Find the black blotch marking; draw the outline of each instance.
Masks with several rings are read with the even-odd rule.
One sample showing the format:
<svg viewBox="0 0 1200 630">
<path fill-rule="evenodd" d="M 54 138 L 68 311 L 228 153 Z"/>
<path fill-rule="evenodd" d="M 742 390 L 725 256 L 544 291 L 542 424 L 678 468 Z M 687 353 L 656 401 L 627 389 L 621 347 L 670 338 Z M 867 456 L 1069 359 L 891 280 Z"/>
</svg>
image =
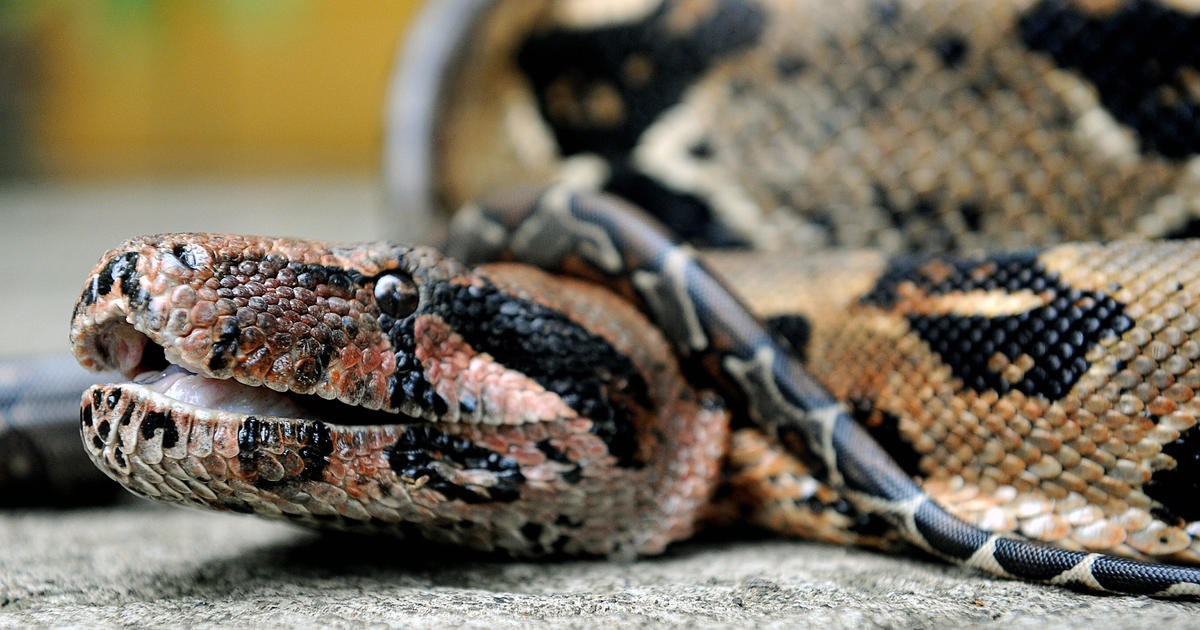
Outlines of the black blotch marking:
<svg viewBox="0 0 1200 630">
<path fill-rule="evenodd" d="M 1195 500 L 1200 494 L 1200 424 L 1182 432 L 1177 439 L 1163 446 L 1162 453 L 1175 459 L 1175 467 L 1154 472 L 1142 491 L 1147 495 L 1163 505 L 1152 510 L 1153 514 L 1165 522 L 1174 525 L 1200 520 L 1200 501 Z"/>
<path fill-rule="evenodd" d="M 139 276 L 136 270 L 139 255 L 135 252 L 127 252 L 109 260 L 101 271 L 94 279 L 89 304 L 93 302 L 96 296 L 108 295 L 112 291 L 114 284 L 119 284 L 123 295 L 132 306 L 140 306 L 148 300 L 148 295 L 141 291 Z"/>
<path fill-rule="evenodd" d="M 110 432 L 111 427 L 110 423 L 106 420 L 102 420 L 96 427 L 98 434 L 102 436 L 108 436 Z"/>
<path fill-rule="evenodd" d="M 1190 218 L 1182 225 L 1169 232 L 1163 237 L 1169 239 L 1187 239 L 1200 238 L 1200 218 Z"/>
<path fill-rule="evenodd" d="M 786 341 L 793 351 L 793 355 L 802 362 L 808 362 L 808 346 L 811 338 L 812 326 L 808 318 L 800 314 L 788 314 L 768 318 L 765 322 L 768 328 L 776 335 Z"/>
<path fill-rule="evenodd" d="M 1094 561 L 1091 571 L 1092 575 L 1101 586 L 1108 589 L 1132 594 L 1153 594 L 1164 590 L 1177 583 L 1187 583 L 1196 584 L 1195 570 L 1165 565 L 1148 564 L 1129 560 L 1105 556 L 1101 556 Z"/>
<path fill-rule="evenodd" d="M 720 0 L 709 15 L 681 34 L 669 25 L 671 6 L 664 4 L 640 21 L 585 28 L 553 28 L 533 33 L 519 46 L 517 64 L 534 89 L 539 110 L 553 132 L 562 155 L 595 154 L 607 161 L 614 175 L 603 188 L 659 215 L 667 225 L 686 239 L 703 236 L 713 222 L 711 209 L 696 197 L 651 183 L 632 166 L 631 153 L 645 130 L 658 120 L 662 113 L 678 103 L 683 95 L 712 65 L 758 41 L 765 27 L 766 17 L 761 9 L 743 0 Z M 588 110 L 583 102 L 600 87 L 615 89 L 622 101 L 623 116 L 617 121 L 596 120 L 575 113 Z M 655 81 L 641 82 L 629 78 L 625 70 L 630 60 L 643 57 L 655 59 Z M 550 95 L 571 100 L 571 107 L 557 107 Z M 720 241 L 704 240 L 708 245 L 721 245 Z M 687 220 L 673 220 L 682 214 Z M 564 85 L 570 93 L 563 97 Z"/>
<path fill-rule="evenodd" d="M 247 416 L 239 425 L 237 437 L 239 452 L 239 457 L 252 455 L 260 446 L 268 446 L 276 442 L 277 434 L 274 423 L 261 421 L 256 416 Z"/>
<path fill-rule="evenodd" d="M 1100 15 L 1087 14 L 1072 3 L 1059 0 L 1042 0 L 1019 18 L 1018 27 L 1023 42 L 1031 49 L 1047 53 L 1058 66 L 1079 72 L 1095 86 L 1102 104 L 1115 118 L 1136 131 L 1142 151 L 1161 155 L 1169 159 L 1184 160 L 1200 151 L 1200 105 L 1187 87 L 1184 74 L 1200 70 L 1200 16 L 1177 11 L 1163 3 L 1139 0 L 1123 3 L 1116 10 Z"/>
<path fill-rule="evenodd" d="M 171 418 L 169 413 L 164 413 L 156 411 L 148 411 L 141 424 L 141 433 L 143 438 L 148 440 L 153 438 L 156 429 L 162 429 L 162 448 L 172 448 L 177 443 L 179 436 L 174 422 Z"/>
<path fill-rule="evenodd" d="M 553 554 L 563 555 L 567 547 L 572 541 L 572 538 L 568 535 L 564 534 L 557 537 L 550 547 Z"/>
<path fill-rule="evenodd" d="M 888 412 L 874 409 L 871 401 L 864 399 L 846 401 L 851 408 L 851 415 L 893 459 L 908 476 L 915 477 L 921 474 L 919 466 L 921 456 L 906 437 L 899 431 L 899 418 Z"/>
<path fill-rule="evenodd" d="M 114 257 L 107 262 L 99 274 L 95 277 L 94 284 L 96 295 L 109 295 L 115 283 L 127 273 L 130 262 L 136 263 L 139 254 L 129 252 L 122 255 Z"/>
<path fill-rule="evenodd" d="M 97 291 L 95 279 L 94 281 L 89 283 L 84 288 L 77 303 L 78 305 L 73 313 L 73 317 L 77 315 L 82 309 L 84 307 L 93 305 L 98 297 L 96 291 Z"/>
<path fill-rule="evenodd" d="M 807 60 L 801 57 L 791 56 L 781 56 L 775 59 L 775 69 L 778 75 L 782 78 L 791 78 L 800 74 L 808 68 L 809 64 Z"/>
<path fill-rule="evenodd" d="M 707 160 L 712 158 L 715 154 L 715 150 L 710 140 L 703 139 L 689 146 L 688 152 L 692 157 L 701 160 Z"/>
<path fill-rule="evenodd" d="M 128 426 L 131 422 L 134 409 L 134 405 L 132 404 L 127 405 L 125 410 L 122 414 L 119 420 L 119 425 L 124 426 Z"/>
<path fill-rule="evenodd" d="M 303 445 L 297 450 L 304 466 L 297 477 L 285 477 L 277 481 L 272 481 L 258 477 L 254 482 L 258 488 L 271 488 L 300 480 L 319 481 L 323 479 L 323 473 L 328 463 L 328 456 L 334 451 L 330 430 L 324 423 L 315 421 L 295 424 L 272 422 L 248 415 L 239 426 L 237 437 L 239 450 L 238 459 L 244 472 L 257 471 L 257 459 L 268 455 L 259 449 L 272 447 L 285 437 Z"/>
<path fill-rule="evenodd" d="M 213 371 L 220 371 L 229 366 L 231 360 L 236 354 L 238 340 L 241 330 L 236 318 L 230 317 L 225 320 L 218 339 L 212 346 L 212 355 L 208 364 L 209 369 Z"/>
<path fill-rule="evenodd" d="M 843 498 L 839 498 L 827 507 L 851 520 L 848 529 L 859 535 L 873 537 L 882 536 L 893 529 L 892 525 L 878 515 L 859 511 L 852 503 Z"/>
<path fill-rule="evenodd" d="M 310 424 L 303 424 L 298 427 L 297 439 L 306 442 L 305 446 L 301 447 L 298 453 L 304 463 L 304 468 L 300 475 L 304 480 L 319 481 L 323 478 L 323 473 L 328 463 L 328 457 L 333 451 L 333 444 L 329 428 L 322 422 L 314 422 Z"/>
<path fill-rule="evenodd" d="M 930 500 L 926 498 L 915 512 L 915 527 L 934 550 L 941 554 L 959 560 L 965 560 L 986 543 L 989 535 L 958 520 L 945 513 Z"/>
<path fill-rule="evenodd" d="M 522 535 L 531 542 L 537 543 L 544 530 L 544 526 L 538 523 L 528 522 L 520 528 Z"/>
<path fill-rule="evenodd" d="M 652 212 L 671 232 L 684 241 L 704 244 L 715 247 L 740 247 L 745 245 L 745 241 L 731 231 L 729 227 L 713 220 L 713 212 L 706 202 L 694 195 L 670 189 L 625 163 L 612 163 L 608 182 L 604 186 L 604 190 Z"/>
<path fill-rule="evenodd" d="M 861 512 L 851 503 L 843 498 L 838 498 L 829 504 L 819 500 L 815 494 L 804 499 L 797 498 L 792 500 L 792 504 L 798 508 L 807 510 L 815 515 L 819 515 L 829 510 L 838 513 L 851 521 L 846 527 L 851 531 L 862 536 L 871 537 L 876 537 L 884 535 L 893 529 L 892 525 L 876 514 Z"/>
<path fill-rule="evenodd" d="M 559 514 L 555 519 L 554 524 L 560 527 L 579 528 L 583 526 L 583 521 L 575 520 L 564 514 Z"/>
<path fill-rule="evenodd" d="M 791 424 L 779 426 L 776 432 L 777 438 L 788 452 L 802 459 L 803 463 L 809 468 L 811 475 L 817 479 L 829 479 L 829 471 L 823 459 L 815 455 L 808 446 L 807 437 L 801 429 Z"/>
<path fill-rule="evenodd" d="M 911 252 L 940 252 L 953 251 L 958 246 L 956 235 L 948 228 L 940 210 L 941 203 L 937 197 L 919 196 L 910 205 L 900 206 L 892 198 L 886 186 L 879 182 L 874 182 L 872 186 L 873 196 L 873 205 L 884 213 L 892 227 L 905 239 L 904 250 Z M 923 226 L 922 230 L 913 230 L 915 224 Z"/>
<path fill-rule="evenodd" d="M 849 526 L 850 530 L 862 536 L 869 537 L 881 537 L 889 533 L 894 530 L 894 526 L 883 517 L 873 513 L 867 513 L 855 511 L 851 514 L 846 515 L 854 519 Z"/>
<path fill-rule="evenodd" d="M 654 407 L 647 383 L 634 364 L 602 337 L 593 334 L 557 310 L 505 293 L 490 284 L 463 286 L 440 282 L 435 288 L 431 308 L 476 351 L 488 353 L 502 364 L 525 375 L 560 397 L 570 407 L 593 422 L 591 431 L 605 442 L 619 465 L 628 467 L 642 465 L 633 459 L 638 447 L 638 438 L 633 421 L 633 405 L 653 413 Z"/>
<path fill-rule="evenodd" d="M 1063 284 L 1057 275 L 1044 269 L 1033 253 L 1001 255 L 977 260 L 938 258 L 936 268 L 950 271 L 937 279 L 929 275 L 931 260 L 903 259 L 893 261 L 870 292 L 860 299 L 861 303 L 887 309 L 895 308 L 901 284 L 910 284 L 931 296 L 976 290 L 1014 292 L 1025 290 L 1049 296 L 1048 303 L 1021 313 L 991 317 L 979 315 L 904 315 L 912 330 L 947 364 L 968 389 L 1006 393 L 1012 389 L 1052 400 L 1061 399 L 1090 366 L 1084 355 L 1101 339 L 1132 329 L 1133 321 L 1124 314 L 1124 305 L 1102 292 L 1078 290 Z M 1013 362 L 1024 353 L 1033 358 L 1035 365 L 1013 384 L 988 366 L 990 358 L 998 352 Z"/>
<path fill-rule="evenodd" d="M 236 513 L 247 514 L 253 514 L 254 512 L 253 508 L 244 502 L 233 499 L 225 499 L 222 504 L 227 509 Z M 322 515 L 313 515 L 318 518 Z"/>
<path fill-rule="evenodd" d="M 582 468 L 579 463 L 572 460 L 568 457 L 566 453 L 552 444 L 549 439 L 536 442 L 536 447 L 546 456 L 548 460 L 573 466 L 560 474 L 563 480 L 573 485 L 578 483 L 582 478 Z"/>
<path fill-rule="evenodd" d="M 81 407 L 80 418 L 81 426 L 89 428 L 93 426 L 93 416 L 92 405 L 85 405 Z"/>
<path fill-rule="evenodd" d="M 980 204 L 975 202 L 964 202 L 959 207 L 959 211 L 967 228 L 972 232 L 978 232 L 982 226 L 983 214 Z"/>
<path fill-rule="evenodd" d="M 968 44 L 963 38 L 957 35 L 948 34 L 937 38 L 932 43 L 932 47 L 945 67 L 950 68 L 955 68 L 961 64 L 968 50 Z"/>
<path fill-rule="evenodd" d="M 1000 538 L 995 543 L 993 557 L 1002 568 L 1014 576 L 1031 580 L 1048 580 L 1074 567 L 1081 558 L 1080 554 L 1063 550 L 1031 545 L 1026 542 Z"/>
<path fill-rule="evenodd" d="M 899 4 L 896 0 L 882 0 L 873 4 L 872 9 L 875 14 L 881 22 L 886 25 L 890 25 L 894 24 L 901 14 L 901 8 Z"/>
<path fill-rule="evenodd" d="M 517 65 L 533 86 L 542 116 L 550 123 L 562 154 L 597 153 L 606 158 L 628 155 L 644 131 L 665 111 L 679 102 L 683 93 L 716 62 L 755 43 L 765 28 L 765 16 L 759 8 L 741 0 L 721 0 L 709 16 L 681 34 L 669 26 L 671 6 L 664 4 L 641 21 L 588 28 L 555 28 L 533 33 L 521 45 L 517 54 Z M 562 117 L 548 97 L 548 87 L 565 84 L 573 87 L 572 99 L 581 100 L 597 85 L 614 86 L 624 101 L 625 117 L 616 127 L 593 125 L 591 121 L 577 121 Z M 655 81 L 647 82 L 631 81 L 624 72 L 630 60 L 638 57 L 651 57 L 656 63 Z"/>
<path fill-rule="evenodd" d="M 525 480 L 516 461 L 466 439 L 444 433 L 427 425 L 408 426 L 388 452 L 389 465 L 400 478 L 415 480 L 426 477 L 426 486 L 441 493 L 451 500 L 457 499 L 472 504 L 495 502 L 512 502 L 518 499 Z M 461 470 L 484 470 L 492 473 L 493 484 L 477 490 L 447 478 L 439 471 L 448 466 Z M 440 462 L 441 466 L 434 466 L 434 462 Z"/>
</svg>

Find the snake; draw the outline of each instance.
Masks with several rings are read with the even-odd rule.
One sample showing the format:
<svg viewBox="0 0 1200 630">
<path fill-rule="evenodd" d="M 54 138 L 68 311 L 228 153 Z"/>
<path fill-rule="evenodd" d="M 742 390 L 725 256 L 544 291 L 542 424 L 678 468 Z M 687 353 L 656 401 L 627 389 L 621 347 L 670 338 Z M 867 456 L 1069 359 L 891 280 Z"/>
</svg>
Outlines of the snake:
<svg viewBox="0 0 1200 630">
<path fill-rule="evenodd" d="M 90 274 L 72 314 L 71 345 L 83 367 L 119 370 L 128 381 L 93 386 L 82 397 L 80 423 L 85 450 L 97 466 L 131 492 L 154 500 L 284 519 L 312 527 L 379 532 L 511 556 L 649 556 L 712 525 L 753 525 L 784 535 L 893 550 L 916 550 L 991 574 L 1090 590 L 1169 597 L 1200 595 L 1200 520 L 1195 501 L 1200 452 L 1195 391 L 1200 385 L 1200 227 L 1200 123 L 1196 9 L 1181 1 L 852 1 L 843 3 L 719 1 L 451 3 L 428 14 L 455 22 L 456 43 L 433 57 L 438 106 L 396 126 L 394 138 L 433 121 L 416 172 L 433 174 L 418 192 L 393 154 L 387 172 L 416 203 L 456 208 L 443 249 L 383 242 L 349 244 L 245 235 L 165 234 L 132 238 L 104 255 Z"/>
</svg>

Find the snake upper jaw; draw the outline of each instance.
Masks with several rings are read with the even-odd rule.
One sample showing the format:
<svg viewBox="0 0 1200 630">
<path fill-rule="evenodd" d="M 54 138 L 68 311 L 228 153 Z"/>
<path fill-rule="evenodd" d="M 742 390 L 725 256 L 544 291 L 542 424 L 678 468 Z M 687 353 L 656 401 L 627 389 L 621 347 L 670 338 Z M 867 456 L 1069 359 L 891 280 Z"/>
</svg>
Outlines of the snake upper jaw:
<svg viewBox="0 0 1200 630">
<path fill-rule="evenodd" d="M 98 369 L 116 370 L 125 378 L 124 391 L 133 398 L 158 395 L 161 404 L 183 404 L 211 413 L 221 412 L 239 421 L 250 416 L 269 417 L 302 421 L 319 421 L 337 424 L 384 424 L 403 425 L 426 422 L 422 419 L 399 413 L 390 413 L 353 407 L 317 397 L 244 384 L 234 379 L 216 376 L 203 366 L 189 362 L 171 348 L 164 348 L 138 329 L 134 317 L 121 308 L 110 307 L 92 321 L 75 345 L 76 355 Z M 87 391 L 83 398 L 88 399 L 91 394 Z"/>
<path fill-rule="evenodd" d="M 220 412 L 219 403 L 241 401 L 232 417 L 248 414 L 328 420 L 345 424 L 406 425 L 428 422 L 404 409 L 389 409 L 386 395 L 392 359 L 387 338 L 378 331 L 376 307 L 370 294 L 372 277 L 388 275 L 410 249 L 388 244 L 373 244 L 357 248 L 330 246 L 317 250 L 307 240 L 193 234 L 166 234 L 133 238 L 106 253 L 94 268 L 73 311 L 70 341 L 79 364 L 92 370 L 117 370 L 130 382 L 128 390 L 164 393 L 177 401 Z M 306 274 L 329 273 L 329 283 L 307 284 Z M 236 276 L 249 265 L 254 272 Z"/>
</svg>

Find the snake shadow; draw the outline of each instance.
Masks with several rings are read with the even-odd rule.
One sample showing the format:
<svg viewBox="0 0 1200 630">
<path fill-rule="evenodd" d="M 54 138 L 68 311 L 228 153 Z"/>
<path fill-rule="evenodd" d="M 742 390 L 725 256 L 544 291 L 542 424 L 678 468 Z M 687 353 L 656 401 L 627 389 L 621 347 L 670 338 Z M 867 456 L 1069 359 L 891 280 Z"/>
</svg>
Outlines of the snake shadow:
<svg viewBox="0 0 1200 630">
<path fill-rule="evenodd" d="M 210 560 L 195 568 L 185 587 L 189 595 L 208 598 L 241 597 L 249 590 L 273 590 L 280 587 L 324 589 L 333 588 L 352 591 L 381 592 L 409 589 L 456 588 L 503 592 L 525 591 L 530 574 L 599 575 L 612 571 L 614 565 L 669 562 L 758 541 L 781 539 L 761 530 L 746 527 L 709 529 L 690 539 L 671 545 L 663 554 L 642 557 L 632 561 L 613 560 L 603 557 L 554 556 L 535 559 L 516 559 L 500 553 L 485 553 L 421 540 L 328 531 L 302 532 L 294 537 L 252 548 L 238 555 Z M 794 541 L 798 544 L 824 545 L 814 541 Z"/>
</svg>

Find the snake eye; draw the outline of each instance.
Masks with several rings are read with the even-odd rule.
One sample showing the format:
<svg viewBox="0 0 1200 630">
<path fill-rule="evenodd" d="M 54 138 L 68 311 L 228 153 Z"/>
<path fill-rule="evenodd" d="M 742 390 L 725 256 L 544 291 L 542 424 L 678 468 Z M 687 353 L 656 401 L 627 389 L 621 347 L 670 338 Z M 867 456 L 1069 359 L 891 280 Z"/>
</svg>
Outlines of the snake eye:
<svg viewBox="0 0 1200 630">
<path fill-rule="evenodd" d="M 400 320 L 406 317 L 416 310 L 419 303 L 419 295 L 416 287 L 411 279 L 389 274 L 379 277 L 374 288 L 374 294 L 376 302 L 381 311 Z"/>
</svg>

